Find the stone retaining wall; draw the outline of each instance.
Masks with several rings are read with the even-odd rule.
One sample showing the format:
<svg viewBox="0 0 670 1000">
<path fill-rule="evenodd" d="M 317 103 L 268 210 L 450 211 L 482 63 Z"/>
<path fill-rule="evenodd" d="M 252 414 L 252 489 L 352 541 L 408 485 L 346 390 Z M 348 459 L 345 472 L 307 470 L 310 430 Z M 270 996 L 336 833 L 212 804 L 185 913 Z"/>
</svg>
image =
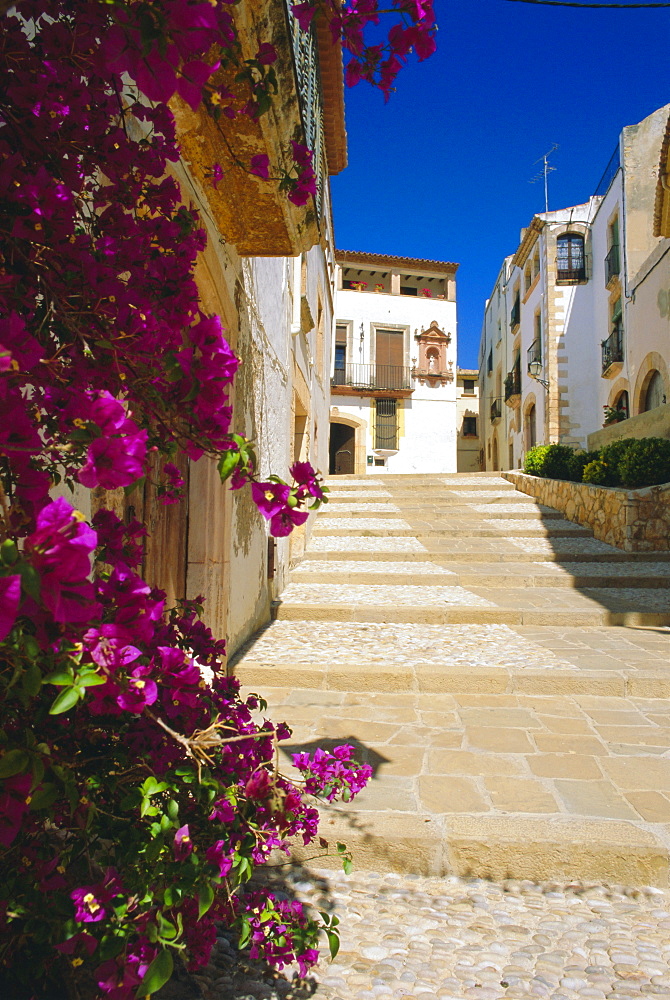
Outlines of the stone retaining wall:
<svg viewBox="0 0 670 1000">
<path fill-rule="evenodd" d="M 629 491 L 619 488 L 610 488 L 588 484 L 541 478 L 518 472 L 510 471 L 500 473 L 520 491 L 534 497 L 541 503 L 559 510 L 569 520 L 591 528 L 596 538 L 628 552 L 670 551 L 670 484 Z"/>
</svg>

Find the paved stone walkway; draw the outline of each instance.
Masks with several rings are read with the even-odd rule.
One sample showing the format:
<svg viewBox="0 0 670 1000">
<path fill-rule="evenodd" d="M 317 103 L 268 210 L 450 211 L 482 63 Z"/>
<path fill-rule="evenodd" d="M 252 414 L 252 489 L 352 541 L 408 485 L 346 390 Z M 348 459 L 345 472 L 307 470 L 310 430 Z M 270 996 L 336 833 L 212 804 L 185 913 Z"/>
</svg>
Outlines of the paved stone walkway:
<svg viewBox="0 0 670 1000">
<path fill-rule="evenodd" d="M 219 938 L 210 967 L 195 977 L 206 1000 L 301 1000 L 313 996 L 327 1000 L 525 1000 L 630 1000 L 634 997 L 670 997 L 670 895 L 662 890 L 507 880 L 499 884 L 474 879 L 438 878 L 354 871 L 350 876 L 318 868 L 289 871 L 280 886 L 289 898 L 299 897 L 318 910 L 335 912 L 341 920 L 342 940 L 340 953 L 332 964 L 325 958 L 303 983 L 291 967 L 278 975 L 238 954 L 228 938 Z"/>
<path fill-rule="evenodd" d="M 207 996 L 370 998 L 410 997 L 449 1000 L 548 997 L 557 1000 L 654 995 L 670 997 L 670 918 L 667 892 L 670 840 L 670 553 L 628 555 L 606 545 L 493 475 L 338 479 L 331 502 L 319 519 L 303 560 L 277 607 L 277 620 L 240 651 L 234 669 L 244 684 L 268 698 L 271 718 L 287 720 L 294 730 L 282 764 L 289 773 L 291 751 L 349 741 L 373 767 L 373 781 L 351 806 L 323 809 L 323 835 L 348 842 L 357 861 L 353 877 L 306 867 L 284 889 L 341 912 L 344 931 L 342 955 L 306 986 L 264 979 L 258 969 L 230 969 L 224 941 L 220 984 L 206 975 Z"/>
</svg>

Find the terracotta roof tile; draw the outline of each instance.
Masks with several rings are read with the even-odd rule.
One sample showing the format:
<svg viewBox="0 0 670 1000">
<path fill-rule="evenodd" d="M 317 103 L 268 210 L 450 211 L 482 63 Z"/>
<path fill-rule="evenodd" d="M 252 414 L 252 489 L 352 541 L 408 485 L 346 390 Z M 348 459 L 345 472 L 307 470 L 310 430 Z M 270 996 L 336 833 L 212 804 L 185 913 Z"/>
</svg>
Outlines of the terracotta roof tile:
<svg viewBox="0 0 670 1000">
<path fill-rule="evenodd" d="M 454 273 L 460 267 L 458 263 L 417 258 L 404 257 L 392 255 L 385 255 L 359 251 L 335 250 L 335 258 L 338 264 L 369 264 L 374 266 L 399 267 L 415 270 L 443 273 Z"/>
</svg>

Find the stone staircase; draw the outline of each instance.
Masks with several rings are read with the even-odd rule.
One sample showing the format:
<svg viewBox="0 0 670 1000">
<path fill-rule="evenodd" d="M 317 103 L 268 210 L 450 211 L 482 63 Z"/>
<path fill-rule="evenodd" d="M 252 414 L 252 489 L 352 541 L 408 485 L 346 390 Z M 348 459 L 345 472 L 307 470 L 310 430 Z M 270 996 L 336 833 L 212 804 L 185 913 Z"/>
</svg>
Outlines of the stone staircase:
<svg viewBox="0 0 670 1000">
<path fill-rule="evenodd" d="M 626 554 L 592 538 L 590 532 L 530 498 L 496 475 L 339 477 L 331 485 L 331 501 L 319 515 L 308 548 L 276 608 L 276 620 L 243 648 L 234 665 L 241 682 L 267 697 L 274 718 L 285 718 L 295 731 L 285 755 L 321 744 L 351 742 L 375 770 L 370 786 L 350 805 L 323 809 L 323 835 L 349 843 L 360 865 L 426 874 L 473 874 L 484 877 L 571 878 L 667 885 L 670 834 L 670 553 Z"/>
</svg>

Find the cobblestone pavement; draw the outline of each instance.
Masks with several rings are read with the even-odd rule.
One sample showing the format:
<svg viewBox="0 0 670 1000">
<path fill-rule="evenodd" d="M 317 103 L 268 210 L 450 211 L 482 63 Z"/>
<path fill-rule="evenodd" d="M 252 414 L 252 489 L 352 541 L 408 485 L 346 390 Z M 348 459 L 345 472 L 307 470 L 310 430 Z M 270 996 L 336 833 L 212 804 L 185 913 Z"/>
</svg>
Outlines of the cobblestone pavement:
<svg viewBox="0 0 670 1000">
<path fill-rule="evenodd" d="M 500 884 L 455 878 L 430 878 L 354 871 L 349 877 L 336 871 L 298 869 L 288 872 L 280 887 L 288 896 L 302 898 L 318 910 L 335 912 L 341 922 L 341 950 L 333 963 L 324 958 L 303 983 L 292 968 L 276 974 L 237 954 L 227 938 L 220 938 L 210 966 L 196 977 L 205 1000 L 299 1000 L 312 996 L 329 1000 L 531 1000 L 630 1000 L 634 997 L 670 997 L 670 894 L 658 889 L 635 889 L 584 884 L 538 883 L 508 880 Z"/>
</svg>

